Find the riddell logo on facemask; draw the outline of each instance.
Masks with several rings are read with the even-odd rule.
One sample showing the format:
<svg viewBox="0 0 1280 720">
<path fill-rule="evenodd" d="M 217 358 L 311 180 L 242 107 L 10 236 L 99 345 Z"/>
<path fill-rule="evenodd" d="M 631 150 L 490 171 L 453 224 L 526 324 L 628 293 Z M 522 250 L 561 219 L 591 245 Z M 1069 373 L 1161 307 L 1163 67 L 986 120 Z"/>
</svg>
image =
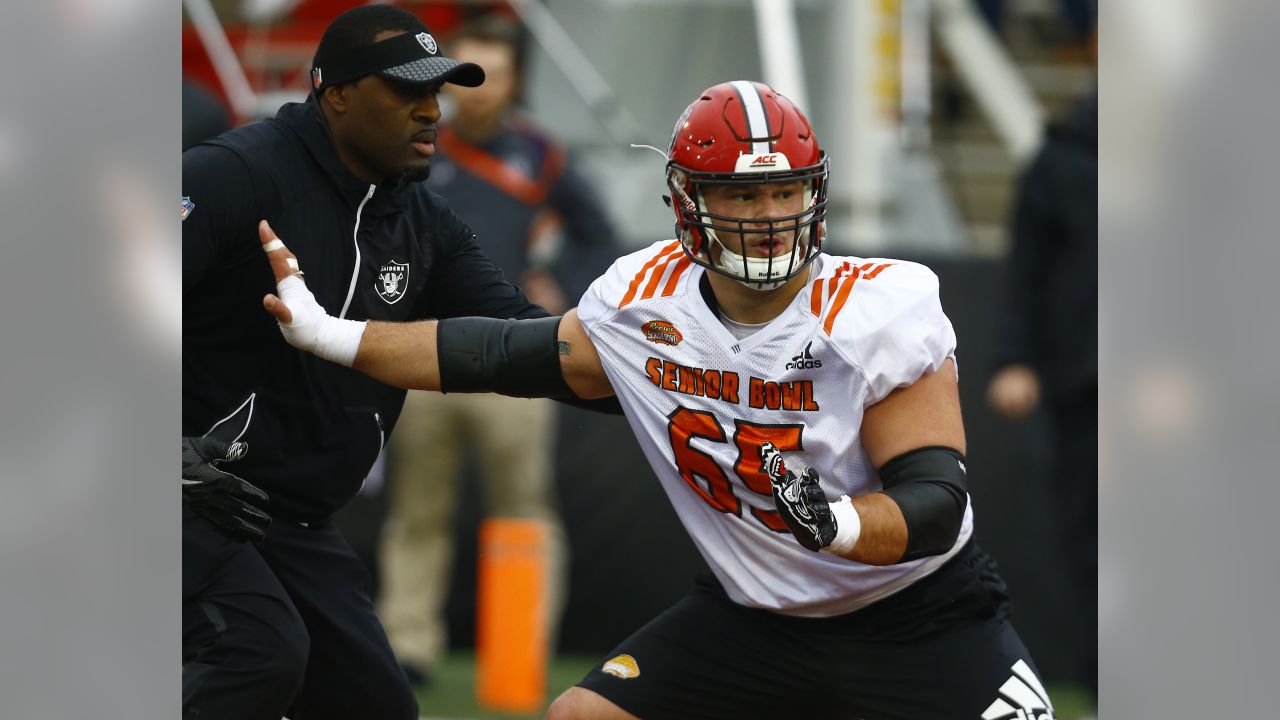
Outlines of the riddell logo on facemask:
<svg viewBox="0 0 1280 720">
<path fill-rule="evenodd" d="M 822 367 L 822 362 L 814 358 L 811 352 L 812 341 L 805 346 L 802 352 L 793 357 L 791 361 L 785 366 L 785 369 L 815 369 Z"/>
</svg>

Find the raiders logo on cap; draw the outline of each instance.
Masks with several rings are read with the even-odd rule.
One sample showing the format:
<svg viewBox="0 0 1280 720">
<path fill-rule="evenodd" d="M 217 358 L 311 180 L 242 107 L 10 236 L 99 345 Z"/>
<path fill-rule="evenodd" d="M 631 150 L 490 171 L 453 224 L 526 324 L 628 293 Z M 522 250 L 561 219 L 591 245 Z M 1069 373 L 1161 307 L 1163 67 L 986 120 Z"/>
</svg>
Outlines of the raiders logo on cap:
<svg viewBox="0 0 1280 720">
<path fill-rule="evenodd" d="M 422 32 L 415 36 L 418 41 L 426 51 L 428 53 L 432 55 L 437 54 L 438 46 L 432 35 Z"/>
</svg>

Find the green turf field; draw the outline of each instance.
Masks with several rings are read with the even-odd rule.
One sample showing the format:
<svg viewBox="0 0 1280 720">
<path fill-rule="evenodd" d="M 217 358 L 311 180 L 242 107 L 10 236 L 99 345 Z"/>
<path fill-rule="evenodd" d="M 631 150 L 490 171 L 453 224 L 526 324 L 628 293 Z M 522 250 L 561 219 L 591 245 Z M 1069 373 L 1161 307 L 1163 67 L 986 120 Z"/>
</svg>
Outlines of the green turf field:
<svg viewBox="0 0 1280 720">
<path fill-rule="evenodd" d="M 423 717 L 435 720 L 462 720 L 485 719 L 523 720 L 527 718 L 540 718 L 541 714 L 526 716 L 487 712 L 478 708 L 475 698 L 474 655 L 458 653 L 451 655 L 438 670 L 433 684 L 428 688 L 418 690 L 418 697 Z M 560 656 L 553 661 L 548 670 L 548 704 L 562 691 L 571 686 L 587 672 L 598 659 L 590 656 Z M 1056 709 L 1058 720 L 1078 720 L 1096 714 L 1087 693 L 1072 687 L 1050 685 L 1048 689 Z"/>
</svg>

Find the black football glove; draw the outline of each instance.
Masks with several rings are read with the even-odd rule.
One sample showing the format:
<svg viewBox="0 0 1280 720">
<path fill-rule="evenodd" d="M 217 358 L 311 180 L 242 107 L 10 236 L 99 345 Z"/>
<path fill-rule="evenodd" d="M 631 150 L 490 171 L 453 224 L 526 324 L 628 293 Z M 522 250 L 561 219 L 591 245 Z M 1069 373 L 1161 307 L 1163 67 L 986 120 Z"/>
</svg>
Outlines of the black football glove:
<svg viewBox="0 0 1280 720">
<path fill-rule="evenodd" d="M 237 476 L 219 468 L 220 463 L 238 461 L 247 450 L 247 443 L 235 442 L 230 445 L 212 437 L 182 437 L 182 494 L 184 504 L 237 541 L 259 542 L 265 538 L 265 531 L 272 519 L 262 509 L 268 505 L 269 498 L 262 490 Z"/>
<path fill-rule="evenodd" d="M 781 452 L 771 443 L 765 442 L 760 447 L 761 469 L 770 479 L 775 506 L 790 531 L 805 548 L 816 552 L 828 546 L 835 540 L 837 533 L 837 523 L 831 512 L 826 498 L 819 484 L 819 475 L 815 469 L 808 467 L 800 477 L 786 469 Z"/>
</svg>

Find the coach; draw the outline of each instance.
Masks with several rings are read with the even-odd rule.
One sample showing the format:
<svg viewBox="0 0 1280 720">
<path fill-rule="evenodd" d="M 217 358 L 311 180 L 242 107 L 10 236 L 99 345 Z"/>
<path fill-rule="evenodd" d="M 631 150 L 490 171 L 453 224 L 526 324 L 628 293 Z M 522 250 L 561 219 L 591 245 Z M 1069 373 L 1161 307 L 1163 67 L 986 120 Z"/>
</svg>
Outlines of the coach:
<svg viewBox="0 0 1280 720">
<path fill-rule="evenodd" d="M 357 491 L 399 416 L 405 393 L 289 347 L 257 300 L 275 284 L 255 228 L 263 217 L 308 260 L 307 282 L 331 315 L 355 319 L 399 320 L 466 315 L 527 318 L 546 315 L 490 263 L 467 226 L 419 181 L 426 177 L 440 113 L 436 96 L 444 81 L 472 87 L 484 82 L 482 68 L 440 56 L 435 39 L 415 15 L 393 7 L 369 4 L 342 14 L 326 29 L 314 58 L 312 94 L 306 102 L 282 106 L 276 117 L 232 131 L 183 153 L 183 716 L 210 719 L 417 718 L 417 707 L 373 610 L 366 568 L 329 520 Z"/>
</svg>

